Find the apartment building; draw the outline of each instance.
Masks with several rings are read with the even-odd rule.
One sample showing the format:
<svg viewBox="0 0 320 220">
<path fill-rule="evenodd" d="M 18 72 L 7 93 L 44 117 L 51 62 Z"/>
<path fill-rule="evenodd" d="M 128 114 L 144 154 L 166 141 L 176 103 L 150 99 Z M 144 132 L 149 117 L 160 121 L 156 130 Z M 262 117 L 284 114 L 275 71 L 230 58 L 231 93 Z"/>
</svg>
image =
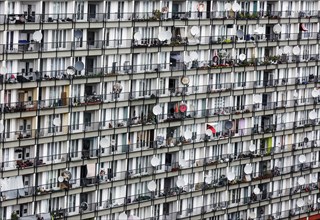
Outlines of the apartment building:
<svg viewBox="0 0 320 220">
<path fill-rule="evenodd" d="M 1 164 L 0 189 L 0 219 L 96 219 L 100 220 L 121 219 L 171 220 L 180 219 L 233 220 L 246 219 L 319 219 L 320 201 L 319 186 L 320 118 L 319 107 L 319 41 L 320 37 L 319 16 L 320 1 L 316 0 L 250 0 L 225 1 L 219 0 L 202 1 L 130 0 L 126 1 L 96 0 L 39 0 L 0 0 L 0 160 Z"/>
</svg>

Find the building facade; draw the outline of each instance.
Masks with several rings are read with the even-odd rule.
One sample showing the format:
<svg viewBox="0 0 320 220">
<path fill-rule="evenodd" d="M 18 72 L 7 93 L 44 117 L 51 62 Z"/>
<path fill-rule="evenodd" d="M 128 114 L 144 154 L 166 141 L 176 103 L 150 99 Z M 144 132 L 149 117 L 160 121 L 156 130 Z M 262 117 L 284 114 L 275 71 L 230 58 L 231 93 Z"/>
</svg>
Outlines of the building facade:
<svg viewBox="0 0 320 220">
<path fill-rule="evenodd" d="M 203 219 L 211 220 L 242 219 L 317 219 L 316 214 L 320 211 L 319 178 L 320 125 L 319 120 L 319 36 L 319 0 L 195 1 L 131 0 L 127 1 L 95 0 L 50 1 L 0 0 L 0 140 L 1 184 L 0 219 L 144 219 L 148 220 Z"/>
</svg>

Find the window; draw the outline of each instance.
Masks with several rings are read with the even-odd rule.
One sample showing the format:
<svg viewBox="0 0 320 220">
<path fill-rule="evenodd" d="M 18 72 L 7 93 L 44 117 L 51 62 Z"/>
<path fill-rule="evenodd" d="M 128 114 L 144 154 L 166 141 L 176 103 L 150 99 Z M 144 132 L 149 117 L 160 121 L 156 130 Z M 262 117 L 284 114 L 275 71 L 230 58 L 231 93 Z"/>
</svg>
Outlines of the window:
<svg viewBox="0 0 320 220">
<path fill-rule="evenodd" d="M 47 154 L 49 157 L 48 156 L 48 161 L 54 160 L 61 159 L 61 144 L 62 146 L 61 142 L 54 142 L 52 143 L 48 143 L 47 146 Z"/>
<path fill-rule="evenodd" d="M 63 14 L 65 14 L 67 11 L 67 2 L 53 2 L 53 15 L 49 15 L 51 16 L 55 19 L 56 19 Z"/>
<path fill-rule="evenodd" d="M 63 131 L 62 130 L 62 114 L 58 114 L 54 115 L 49 115 L 48 118 L 48 133 L 59 132 Z M 61 125 L 57 124 L 55 126 L 54 121 L 57 117 L 58 118 L 57 122 L 61 123 L 59 124 Z"/>
<path fill-rule="evenodd" d="M 76 195 L 71 195 L 69 196 L 69 200 L 68 204 L 69 202 L 68 209 L 69 207 L 68 212 L 75 212 L 76 210 Z"/>
<path fill-rule="evenodd" d="M 71 122 L 72 130 L 79 130 L 80 128 L 79 124 L 80 112 L 74 112 L 72 113 Z"/>
<path fill-rule="evenodd" d="M 62 48 L 66 48 L 66 30 L 52 30 L 52 45 L 51 43 L 52 49 Z"/>
<path fill-rule="evenodd" d="M 76 2 L 76 19 L 79 20 L 83 20 L 84 18 L 84 1 L 80 1 L 82 2 Z"/>
<path fill-rule="evenodd" d="M 71 158 L 75 158 L 78 157 L 78 150 L 79 152 L 78 148 L 79 142 L 81 140 L 71 140 L 70 149 L 70 156 Z"/>
</svg>

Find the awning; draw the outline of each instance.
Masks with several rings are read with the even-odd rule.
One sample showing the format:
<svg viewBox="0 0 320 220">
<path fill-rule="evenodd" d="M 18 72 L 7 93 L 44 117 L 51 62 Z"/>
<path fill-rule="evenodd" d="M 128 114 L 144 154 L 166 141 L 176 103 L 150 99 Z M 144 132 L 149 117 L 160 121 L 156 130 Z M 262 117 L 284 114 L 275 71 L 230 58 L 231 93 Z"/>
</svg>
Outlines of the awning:
<svg viewBox="0 0 320 220">
<path fill-rule="evenodd" d="M 308 31 L 308 30 L 305 26 L 304 24 L 300 24 L 300 30 L 303 31 Z"/>
</svg>

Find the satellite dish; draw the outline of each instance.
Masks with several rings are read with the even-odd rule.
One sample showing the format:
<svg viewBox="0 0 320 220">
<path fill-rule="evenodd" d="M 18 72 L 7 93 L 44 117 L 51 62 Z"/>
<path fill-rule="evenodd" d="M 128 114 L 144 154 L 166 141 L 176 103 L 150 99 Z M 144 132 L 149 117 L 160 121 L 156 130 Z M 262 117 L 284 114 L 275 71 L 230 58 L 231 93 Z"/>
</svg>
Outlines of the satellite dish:
<svg viewBox="0 0 320 220">
<path fill-rule="evenodd" d="M 250 152 L 254 152 L 256 149 L 256 145 L 253 144 L 249 146 L 249 150 Z"/>
<path fill-rule="evenodd" d="M 205 132 L 206 135 L 208 136 L 212 136 L 213 134 L 212 130 L 211 129 L 207 129 Z"/>
<path fill-rule="evenodd" d="M 229 130 L 230 129 L 234 126 L 233 125 L 232 121 L 226 121 L 225 124 L 225 128 Z"/>
<path fill-rule="evenodd" d="M 309 114 L 309 119 L 314 120 L 317 118 L 317 114 L 315 110 L 312 110 Z M 1 131 L 0 130 L 0 132 L 1 132 Z"/>
<path fill-rule="evenodd" d="M 232 5 L 230 3 L 226 3 L 225 6 L 225 10 L 228 11 L 232 9 Z"/>
<path fill-rule="evenodd" d="M 187 55 L 185 55 L 184 58 L 184 63 L 188 63 L 192 61 L 191 58 Z"/>
<path fill-rule="evenodd" d="M 190 57 L 192 61 L 193 60 L 194 62 L 194 60 L 198 60 L 198 53 L 194 51 L 190 53 Z"/>
<path fill-rule="evenodd" d="M 304 163 L 306 160 L 306 156 L 304 155 L 300 155 L 298 159 L 300 163 Z"/>
<path fill-rule="evenodd" d="M 122 88 L 123 89 L 121 84 L 119 83 L 117 83 L 113 85 L 113 92 L 117 94 L 120 94 L 122 92 Z"/>
<path fill-rule="evenodd" d="M 134 35 L 134 39 L 138 41 L 142 39 L 142 34 L 140 32 L 136 32 Z"/>
<path fill-rule="evenodd" d="M 273 32 L 276 34 L 280 34 L 281 32 L 281 25 L 280 24 L 276 24 L 273 28 Z"/>
<path fill-rule="evenodd" d="M 313 184 L 314 183 L 317 183 L 318 181 L 317 177 L 313 176 L 311 180 Z"/>
<path fill-rule="evenodd" d="M 184 85 L 188 85 L 190 81 L 190 80 L 187 76 L 183 76 L 181 79 L 181 83 Z"/>
<path fill-rule="evenodd" d="M 304 139 L 304 143 L 308 143 L 309 140 L 308 137 L 305 137 Z"/>
<path fill-rule="evenodd" d="M 156 115 L 160 115 L 162 113 L 162 109 L 160 105 L 155 105 L 153 108 L 153 114 Z"/>
<path fill-rule="evenodd" d="M 166 33 L 162 31 L 160 33 L 159 31 L 158 38 L 160 41 L 165 41 L 166 39 Z"/>
<path fill-rule="evenodd" d="M 82 61 L 78 61 L 74 64 L 76 65 L 74 66 L 77 71 L 82 71 L 84 68 L 84 63 Z"/>
<path fill-rule="evenodd" d="M 61 177 L 62 175 L 64 179 L 68 181 L 72 178 L 72 175 L 70 171 L 66 170 L 62 172 L 61 175 Z"/>
<path fill-rule="evenodd" d="M 102 138 L 100 141 L 100 146 L 103 147 L 109 147 L 110 145 L 110 140 L 109 139 L 105 137 L 106 138 Z"/>
<path fill-rule="evenodd" d="M 1 66 L 0 69 L 0 74 L 4 74 L 3 75 L 7 74 L 7 68 L 3 66 Z"/>
<path fill-rule="evenodd" d="M 53 125 L 56 126 L 60 126 L 61 124 L 60 118 L 54 118 L 53 121 Z"/>
<path fill-rule="evenodd" d="M 221 58 L 222 57 L 226 57 L 228 54 L 229 53 L 225 50 L 221 50 L 220 53 Z"/>
<path fill-rule="evenodd" d="M 167 40 L 171 40 L 172 36 L 172 33 L 169 31 L 165 31 L 165 37 Z"/>
<path fill-rule="evenodd" d="M 278 50 L 278 55 L 282 55 L 283 54 L 283 50 L 281 49 Z"/>
<path fill-rule="evenodd" d="M 312 92 L 312 97 L 316 98 L 317 97 L 319 96 L 319 90 L 315 88 Z"/>
<path fill-rule="evenodd" d="M 262 103 L 262 96 L 257 94 L 254 94 L 253 97 L 253 101 L 255 104 Z"/>
<path fill-rule="evenodd" d="M 297 206 L 301 208 L 302 207 L 304 206 L 304 200 L 301 198 L 300 197 L 297 201 Z"/>
<path fill-rule="evenodd" d="M 193 26 L 190 30 L 191 35 L 193 35 L 194 36 L 199 34 L 200 30 L 198 26 Z"/>
<path fill-rule="evenodd" d="M 294 91 L 293 96 L 294 98 L 298 98 L 298 94 L 297 91 Z"/>
<path fill-rule="evenodd" d="M 155 167 L 159 165 L 160 165 L 160 161 L 159 158 L 158 158 L 154 156 L 151 160 L 151 164 L 154 168 Z"/>
<path fill-rule="evenodd" d="M 249 174 L 247 175 L 252 174 L 253 169 L 251 165 L 252 164 L 246 164 L 244 168 L 244 170 L 245 174 Z"/>
<path fill-rule="evenodd" d="M 60 183 L 64 181 L 64 177 L 63 176 L 59 176 L 58 178 L 58 182 L 60 182 Z"/>
<path fill-rule="evenodd" d="M 254 219 L 256 219 L 256 214 L 253 212 L 252 211 L 249 215 L 249 218 Z"/>
<path fill-rule="evenodd" d="M 227 178 L 229 181 L 233 181 L 235 178 L 235 174 L 232 172 L 228 172 L 227 174 Z"/>
<path fill-rule="evenodd" d="M 75 30 L 74 35 L 75 38 L 79 39 L 83 37 L 83 32 L 80 30 Z"/>
<path fill-rule="evenodd" d="M 190 131 L 186 131 L 185 133 L 184 131 L 184 136 L 187 140 L 192 138 L 192 132 Z"/>
<path fill-rule="evenodd" d="M 80 204 L 80 208 L 84 211 L 88 209 L 88 205 L 87 202 L 83 202 Z"/>
<path fill-rule="evenodd" d="M 179 177 L 178 178 L 178 179 L 176 183 L 177 187 L 182 188 L 185 184 L 185 182 L 183 178 Z"/>
<path fill-rule="evenodd" d="M 293 47 L 292 53 L 295 55 L 299 55 L 300 54 L 300 50 L 299 46 L 294 46 L 296 47 Z"/>
<path fill-rule="evenodd" d="M 305 178 L 301 177 L 299 177 L 298 180 L 298 184 L 300 185 L 304 185 L 306 181 L 305 182 Z"/>
<path fill-rule="evenodd" d="M 244 61 L 246 59 L 246 55 L 244 54 L 240 54 L 239 57 L 240 61 Z"/>
<path fill-rule="evenodd" d="M 211 176 L 207 176 L 205 179 L 205 183 L 210 184 L 211 184 L 212 180 L 213 180 Z"/>
<path fill-rule="evenodd" d="M 162 7 L 162 11 L 161 9 L 162 13 L 168 13 L 168 9 L 169 11 L 168 7 L 164 6 L 166 7 Z"/>
<path fill-rule="evenodd" d="M 155 191 L 156 187 L 156 182 L 153 180 L 149 182 L 147 186 L 148 190 L 151 191 Z"/>
<path fill-rule="evenodd" d="M 241 6 L 237 3 L 235 2 L 234 4 L 233 2 L 232 9 L 234 12 L 237 12 L 241 10 Z"/>
<path fill-rule="evenodd" d="M 256 195 L 260 194 L 261 191 L 260 190 L 257 186 L 255 189 L 254 187 L 253 193 Z"/>
<path fill-rule="evenodd" d="M 239 29 L 241 30 L 237 30 L 236 36 L 239 38 L 243 38 L 244 37 L 244 33 L 243 30 Z"/>
<path fill-rule="evenodd" d="M 1 122 L 0 124 L 0 132 L 1 134 L 4 130 L 4 126 Z"/>
<path fill-rule="evenodd" d="M 291 47 L 289 46 L 285 46 L 283 50 L 283 51 L 285 54 L 289 54 L 291 51 Z"/>
<path fill-rule="evenodd" d="M 182 158 L 180 159 L 179 160 L 179 164 L 181 167 L 185 167 L 187 165 L 186 161 Z"/>
<path fill-rule="evenodd" d="M 66 71 L 68 75 L 74 75 L 75 73 L 75 68 L 72 66 L 68 66 L 70 67 L 67 67 Z"/>
<path fill-rule="evenodd" d="M 40 32 L 42 31 L 35 31 L 33 34 L 33 40 L 37 42 L 40 42 L 42 40 L 43 36 L 44 35 Z"/>
<path fill-rule="evenodd" d="M 185 112 L 187 111 L 187 105 L 185 103 L 181 103 L 179 107 L 180 112 L 184 113 Z"/>
<path fill-rule="evenodd" d="M 125 212 L 122 212 L 120 215 L 119 213 L 118 220 L 127 220 L 128 217 L 127 216 Z"/>
</svg>

